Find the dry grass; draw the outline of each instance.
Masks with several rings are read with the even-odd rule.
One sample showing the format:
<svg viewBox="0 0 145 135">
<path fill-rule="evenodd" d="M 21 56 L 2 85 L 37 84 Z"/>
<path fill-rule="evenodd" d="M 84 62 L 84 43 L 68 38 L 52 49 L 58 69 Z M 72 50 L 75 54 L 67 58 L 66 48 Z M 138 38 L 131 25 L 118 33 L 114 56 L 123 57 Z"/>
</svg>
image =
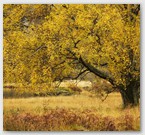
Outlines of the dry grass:
<svg viewBox="0 0 145 135">
<path fill-rule="evenodd" d="M 123 110 L 122 107 L 122 103 L 120 95 L 117 93 L 110 94 L 108 98 L 103 102 L 99 99 L 89 94 L 89 93 L 85 91 L 78 95 L 69 96 L 47 97 L 28 98 L 12 99 L 4 99 L 4 130 L 53 130 L 57 131 L 68 130 L 81 130 L 85 131 L 92 130 L 140 130 L 140 112 L 139 107 L 134 108 L 130 108 Z M 27 128 L 26 125 L 30 125 Z"/>
</svg>

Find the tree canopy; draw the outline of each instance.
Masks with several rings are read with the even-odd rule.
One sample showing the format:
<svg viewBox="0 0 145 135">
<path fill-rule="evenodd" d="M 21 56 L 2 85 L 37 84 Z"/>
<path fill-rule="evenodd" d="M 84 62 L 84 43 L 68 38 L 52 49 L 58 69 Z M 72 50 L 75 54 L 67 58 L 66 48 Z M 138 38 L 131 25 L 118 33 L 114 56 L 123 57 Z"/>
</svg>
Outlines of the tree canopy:
<svg viewBox="0 0 145 135">
<path fill-rule="evenodd" d="M 8 4 L 4 6 L 4 39 L 3 37 L 4 45 L 4 82 L 9 82 L 33 84 L 42 83 L 49 83 L 53 81 L 71 78 L 75 79 L 86 72 L 91 72 L 100 77 L 110 82 L 115 87 L 119 89 L 123 97 L 124 103 L 128 101 L 129 103 L 136 104 L 138 103 L 138 99 L 135 93 L 138 93 L 140 78 L 140 5 L 135 4 L 131 5 L 114 5 L 106 4 L 108 5 L 86 4 L 71 4 L 29 5 L 25 4 L 19 5 Z"/>
</svg>

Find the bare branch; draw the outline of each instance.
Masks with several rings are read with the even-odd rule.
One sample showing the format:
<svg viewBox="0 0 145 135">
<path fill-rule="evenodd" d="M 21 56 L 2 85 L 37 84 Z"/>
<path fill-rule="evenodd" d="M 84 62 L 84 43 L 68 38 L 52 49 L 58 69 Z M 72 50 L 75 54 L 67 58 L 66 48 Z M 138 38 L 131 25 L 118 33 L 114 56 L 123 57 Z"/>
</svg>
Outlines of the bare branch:
<svg viewBox="0 0 145 135">
<path fill-rule="evenodd" d="M 87 71 L 88 71 L 88 69 L 84 69 L 86 70 L 81 71 L 77 76 L 72 78 L 73 79 L 77 79 L 83 74 Z"/>
<path fill-rule="evenodd" d="M 32 57 L 40 50 L 44 48 L 48 48 L 46 47 L 48 46 L 43 45 L 39 46 L 38 48 L 36 48 L 34 52 L 31 56 Z"/>
</svg>

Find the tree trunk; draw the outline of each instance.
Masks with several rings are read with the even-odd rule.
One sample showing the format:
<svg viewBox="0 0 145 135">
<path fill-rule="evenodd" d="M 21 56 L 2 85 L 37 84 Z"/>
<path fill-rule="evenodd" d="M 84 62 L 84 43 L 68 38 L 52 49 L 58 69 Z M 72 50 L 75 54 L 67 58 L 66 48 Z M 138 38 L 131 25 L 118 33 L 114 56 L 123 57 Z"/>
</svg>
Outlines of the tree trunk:
<svg viewBox="0 0 145 135">
<path fill-rule="evenodd" d="M 127 86 L 127 89 L 120 92 L 122 97 L 124 109 L 125 108 L 128 106 L 137 106 L 139 103 L 140 94 L 139 93 L 139 84 L 135 82 L 131 83 L 129 83 L 131 84 Z"/>
</svg>

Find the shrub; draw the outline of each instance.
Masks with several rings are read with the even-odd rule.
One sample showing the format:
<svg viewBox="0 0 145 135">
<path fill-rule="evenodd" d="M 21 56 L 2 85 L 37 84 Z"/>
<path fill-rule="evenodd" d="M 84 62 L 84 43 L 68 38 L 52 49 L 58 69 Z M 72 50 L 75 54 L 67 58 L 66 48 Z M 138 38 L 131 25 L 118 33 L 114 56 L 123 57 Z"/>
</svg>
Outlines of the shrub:
<svg viewBox="0 0 145 135">
<path fill-rule="evenodd" d="M 100 82 L 96 83 L 97 82 L 93 83 L 92 88 L 92 92 L 96 94 L 95 95 L 103 100 L 108 94 L 114 91 L 114 90 L 111 84 L 105 81 Z"/>
<path fill-rule="evenodd" d="M 52 96 L 60 96 L 58 95 L 69 96 L 74 94 L 74 93 L 71 89 L 62 87 L 59 87 L 55 89 L 48 92 L 47 91 L 47 95 Z"/>
<path fill-rule="evenodd" d="M 13 89 L 9 88 L 4 88 L 3 95 L 4 98 L 17 98 L 26 97 L 30 97 L 34 96 L 34 93 L 36 92 L 33 92 L 29 89 L 31 88 L 18 87 L 16 88 L 11 88 Z"/>
<path fill-rule="evenodd" d="M 29 89 L 28 87 L 26 88 L 22 87 L 24 88 L 19 87 L 21 88 L 9 89 L 11 88 L 5 88 L 4 91 L 4 98 L 15 98 L 26 97 L 24 98 L 29 97 L 37 97 L 52 96 L 60 96 L 58 95 L 69 96 L 75 94 L 75 91 L 69 88 L 60 87 L 49 90 L 48 88 L 48 90 L 44 90 L 39 88 L 35 88 L 35 89 L 30 87 Z"/>
<path fill-rule="evenodd" d="M 73 84 L 71 84 L 67 87 L 69 88 L 76 94 L 80 94 L 82 91 L 82 89 L 75 85 Z"/>
</svg>

